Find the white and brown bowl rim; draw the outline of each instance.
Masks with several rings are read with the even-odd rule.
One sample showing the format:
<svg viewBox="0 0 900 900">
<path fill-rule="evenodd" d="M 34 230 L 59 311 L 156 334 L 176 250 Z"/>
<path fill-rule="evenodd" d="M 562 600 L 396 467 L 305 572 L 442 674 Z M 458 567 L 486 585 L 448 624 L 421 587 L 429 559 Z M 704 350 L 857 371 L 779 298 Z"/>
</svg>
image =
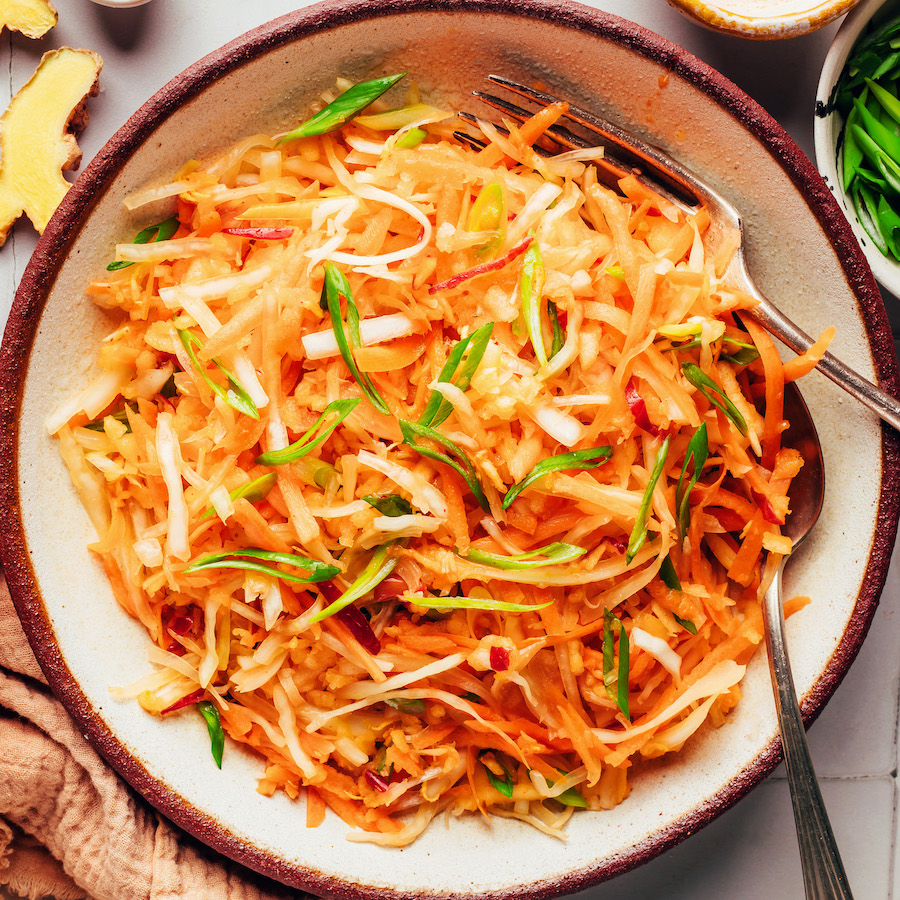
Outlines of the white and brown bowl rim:
<svg viewBox="0 0 900 900">
<path fill-rule="evenodd" d="M 47 680 L 89 741 L 144 798 L 184 830 L 224 855 L 283 884 L 339 898 L 407 898 L 413 895 L 368 888 L 287 863 L 239 839 L 143 768 L 109 729 L 74 679 L 54 638 L 30 559 L 19 511 L 17 454 L 19 414 L 29 357 L 42 311 L 74 237 L 121 167 L 175 108 L 202 93 L 207 86 L 261 54 L 322 30 L 393 15 L 426 12 L 494 14 L 526 18 L 588 33 L 628 48 L 684 78 L 739 120 L 775 157 L 807 202 L 840 258 L 846 279 L 858 299 L 880 386 L 895 394 L 900 383 L 892 334 L 881 296 L 853 233 L 816 168 L 783 129 L 766 111 L 725 77 L 677 45 L 633 23 L 607 13 L 564 0 L 326 0 L 259 27 L 200 60 L 168 83 L 138 110 L 94 158 L 70 190 L 41 237 L 19 285 L 0 352 L 0 557 L 19 617 Z M 814 720 L 843 678 L 869 629 L 890 563 L 900 511 L 900 436 L 882 425 L 882 481 L 874 540 L 854 613 L 824 672 L 803 703 L 806 722 Z M 664 830 L 654 832 L 624 853 L 558 879 L 513 886 L 478 896 L 496 898 L 547 898 L 578 891 L 627 871 L 669 849 L 729 808 L 770 773 L 782 757 L 777 738 L 726 788 Z M 466 897 L 466 892 L 426 890 L 415 897 Z"/>
</svg>

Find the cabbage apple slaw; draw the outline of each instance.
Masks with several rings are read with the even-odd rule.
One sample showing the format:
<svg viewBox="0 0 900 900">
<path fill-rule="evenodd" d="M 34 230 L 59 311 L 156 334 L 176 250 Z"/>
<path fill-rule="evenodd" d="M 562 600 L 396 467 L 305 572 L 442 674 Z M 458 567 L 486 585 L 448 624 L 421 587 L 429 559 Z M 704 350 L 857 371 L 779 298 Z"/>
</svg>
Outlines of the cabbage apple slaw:
<svg viewBox="0 0 900 900">
<path fill-rule="evenodd" d="M 166 184 L 127 197 L 129 210 L 174 199 L 175 214 L 116 247 L 116 260 L 87 289 L 94 303 L 123 317 L 98 350 L 99 375 L 47 419 L 99 538 L 93 545 L 121 605 L 147 629 L 151 674 L 113 692 L 163 717 L 203 713 L 220 767 L 225 735 L 254 749 L 263 760 L 259 791 L 305 797 L 306 825 L 317 826 L 330 809 L 352 827 L 349 838 L 397 847 L 409 844 L 440 814 L 516 818 L 558 838 L 575 809 L 608 810 L 626 798 L 633 766 L 681 748 L 702 725 L 720 726 L 740 698 L 740 679 L 764 632 L 759 600 L 792 542 L 781 531 L 800 454 L 782 446 L 784 385 L 814 368 L 833 332 L 829 329 L 807 354 L 783 363 L 771 339 L 745 312 L 754 301 L 722 280 L 738 236 L 709 249 L 707 212 L 687 213 L 628 174 L 610 189 L 598 177 L 600 149 L 550 154 L 539 145 L 566 105 L 551 106 L 523 124 L 479 125 L 483 150 L 457 138 L 452 113 L 422 101 L 414 84 L 399 108 L 379 98 L 400 75 L 326 93 L 311 118 L 285 136 L 251 135 L 212 161 L 191 160 Z"/>
</svg>

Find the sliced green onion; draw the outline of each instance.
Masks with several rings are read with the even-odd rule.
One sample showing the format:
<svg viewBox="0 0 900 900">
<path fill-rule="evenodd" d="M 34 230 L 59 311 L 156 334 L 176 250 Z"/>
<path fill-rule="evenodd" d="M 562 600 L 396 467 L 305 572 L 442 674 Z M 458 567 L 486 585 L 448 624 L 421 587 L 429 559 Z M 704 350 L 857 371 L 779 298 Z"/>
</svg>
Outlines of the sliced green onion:
<svg viewBox="0 0 900 900">
<path fill-rule="evenodd" d="M 890 255 L 889 246 L 880 229 L 878 214 L 878 202 L 875 192 L 859 182 L 855 186 L 852 196 L 854 207 L 860 222 L 866 232 L 883 255 Z"/>
<path fill-rule="evenodd" d="M 127 433 L 132 431 L 127 415 L 127 411 L 124 409 L 116 413 L 107 415 L 81 426 L 89 430 L 100 432 L 105 431 L 104 423 L 107 418 L 111 418 L 124 425 Z M 126 405 L 134 411 L 138 411 L 136 405 Z"/>
<path fill-rule="evenodd" d="M 689 620 L 684 619 L 673 613 L 674 617 L 678 623 L 680 625 L 692 635 L 696 635 L 698 632 L 697 626 Z"/>
<path fill-rule="evenodd" d="M 254 460 L 261 465 L 278 466 L 293 462 L 306 455 L 323 444 L 327 439 L 361 401 L 359 398 L 353 398 L 333 401 L 329 403 L 315 424 L 295 442 L 283 449 L 262 454 Z"/>
<path fill-rule="evenodd" d="M 664 584 L 671 589 L 681 591 L 682 587 L 670 557 L 667 555 L 660 565 L 660 577 Z"/>
<path fill-rule="evenodd" d="M 248 570 L 296 583 L 318 582 L 328 580 L 340 573 L 340 568 L 301 555 L 262 550 L 254 548 L 247 548 L 238 550 L 221 552 L 204 557 L 191 564 L 184 569 L 185 574 L 212 568 L 230 568 Z M 309 576 L 299 576 L 252 560 L 261 560 L 295 566 L 310 571 Z"/>
<path fill-rule="evenodd" d="M 568 789 L 560 794 L 553 798 L 564 805 L 579 808 L 588 808 L 588 803 L 577 789 L 573 787 Z"/>
<path fill-rule="evenodd" d="M 454 345 L 438 377 L 439 383 L 451 383 L 463 392 L 467 390 L 476 371 L 482 360 L 493 331 L 493 323 L 488 323 Z M 436 428 L 445 421 L 453 410 L 453 405 L 443 397 L 439 390 L 434 390 L 431 395 L 418 421 L 420 425 Z"/>
<path fill-rule="evenodd" d="M 184 329 L 177 329 L 180 340 L 196 370 L 213 392 L 234 409 L 254 419 L 259 419 L 259 412 L 255 403 L 233 373 L 223 366 L 217 359 L 213 358 L 212 361 L 226 377 L 229 386 L 227 390 L 210 378 L 197 356 L 194 347 L 203 347 L 203 341 L 191 331 Z"/>
<path fill-rule="evenodd" d="M 626 562 L 630 563 L 646 540 L 647 532 L 647 520 L 654 490 L 658 481 L 665 463 L 669 447 L 671 436 L 667 436 L 663 443 L 657 456 L 656 462 L 649 479 L 629 541 L 626 551 Z"/>
<path fill-rule="evenodd" d="M 842 173 L 844 190 L 850 192 L 853 181 L 862 166 L 864 159 L 864 154 L 854 138 L 851 130 L 852 126 L 858 124 L 858 117 L 855 109 L 851 109 L 845 123 L 843 134 L 843 142 Z"/>
<path fill-rule="evenodd" d="M 422 699 L 391 698 L 384 701 L 390 707 L 402 713 L 414 715 L 420 715 L 426 713 L 426 705 Z"/>
<path fill-rule="evenodd" d="M 292 464 L 292 472 L 300 478 L 307 485 L 317 487 L 324 491 L 330 488 L 335 491 L 340 487 L 341 481 L 339 473 L 334 466 L 317 457 L 311 456 L 304 456 Z"/>
<path fill-rule="evenodd" d="M 398 561 L 396 557 L 389 557 L 388 553 L 395 542 L 391 541 L 378 547 L 369 562 L 360 574 L 343 594 L 309 620 L 311 624 L 324 620 L 364 596 L 371 591 L 393 571 Z"/>
<path fill-rule="evenodd" d="M 526 612 L 538 610 L 551 605 L 552 601 L 540 604 L 522 604 L 511 602 L 460 596 L 403 595 L 401 599 L 405 602 L 424 608 L 435 609 L 477 609 L 493 611 L 516 612 Z"/>
<path fill-rule="evenodd" d="M 513 555 L 496 554 L 472 549 L 462 557 L 478 564 L 506 570 L 526 570 L 567 563 L 576 560 L 587 552 L 584 548 L 561 542 L 554 542 L 543 547 Z"/>
<path fill-rule="evenodd" d="M 892 253 L 896 258 L 900 259 L 900 240 L 898 240 L 898 231 L 900 231 L 900 215 L 890 204 L 884 195 L 878 197 L 877 212 L 879 229 Z"/>
<path fill-rule="evenodd" d="M 617 705 L 626 718 L 630 720 L 629 703 L 629 638 L 621 620 L 609 610 L 604 610 L 603 649 L 603 671 L 604 685 L 610 697 L 616 701 Z M 614 675 L 614 629 L 618 631 L 618 668 Z M 617 689 L 613 693 L 614 683 Z"/>
<path fill-rule="evenodd" d="M 722 354 L 720 358 L 735 365 L 742 366 L 748 365 L 756 361 L 761 356 L 755 346 L 747 347 L 743 346 L 734 353 L 726 354 Z"/>
<path fill-rule="evenodd" d="M 860 125 L 853 125 L 850 129 L 860 148 L 865 156 L 887 182 L 890 188 L 895 192 L 900 192 L 900 166 Z"/>
<path fill-rule="evenodd" d="M 377 131 L 397 131 L 412 124 L 426 120 L 438 121 L 439 116 L 446 118 L 450 117 L 448 113 L 428 104 L 418 103 L 399 107 L 376 113 L 368 114 L 357 117 L 356 123 L 370 129 Z"/>
<path fill-rule="evenodd" d="M 502 769 L 504 776 L 502 779 L 487 765 L 483 761 L 481 763 L 492 786 L 500 793 L 509 799 L 513 797 L 513 790 L 514 784 L 512 776 L 509 770 L 497 757 L 494 751 L 487 749 L 479 751 L 478 756 L 479 761 L 487 754 L 491 754 L 496 764 Z"/>
<path fill-rule="evenodd" d="M 747 425 L 741 413 L 720 387 L 695 364 L 687 362 L 682 364 L 682 370 L 685 376 L 700 392 L 710 403 L 724 413 L 732 422 L 742 435 L 747 434 Z"/>
<path fill-rule="evenodd" d="M 609 266 L 604 269 L 605 273 L 621 281 L 625 281 L 625 275 L 622 266 L 617 265 L 615 266 Z"/>
<path fill-rule="evenodd" d="M 507 509 L 522 491 L 537 480 L 552 472 L 576 469 L 589 469 L 598 467 L 608 460 L 612 452 L 610 446 L 604 446 L 569 452 L 548 457 L 539 463 L 519 482 L 510 489 L 505 496 L 502 505 L 502 509 Z"/>
<path fill-rule="evenodd" d="M 505 240 L 506 224 L 506 214 L 503 187 L 499 182 L 492 182 L 483 188 L 476 199 L 471 209 L 467 224 L 467 231 L 472 232 L 496 232 L 496 236 L 475 249 L 475 255 L 481 257 L 488 256 L 501 246 Z"/>
<path fill-rule="evenodd" d="M 412 127 L 396 139 L 395 147 L 402 149 L 413 149 L 419 146 L 428 136 L 428 132 L 420 127 Z"/>
<path fill-rule="evenodd" d="M 853 124 L 852 129 L 855 133 L 857 129 L 863 132 L 870 140 L 896 163 L 900 163 L 900 137 L 891 129 L 882 124 L 866 107 L 859 97 L 853 100 L 856 112 L 861 124 Z M 860 148 L 865 155 L 865 147 L 860 147 Z"/>
<path fill-rule="evenodd" d="M 241 498 L 246 499 L 253 504 L 265 498 L 274 486 L 277 480 L 277 473 L 267 473 L 240 486 L 229 492 L 229 496 L 232 501 Z M 216 511 L 211 507 L 200 517 L 201 521 L 213 516 Z"/>
<path fill-rule="evenodd" d="M 548 300 L 548 315 L 550 320 L 552 335 L 552 339 L 551 350 L 549 356 L 550 361 L 562 348 L 565 341 L 561 325 L 559 319 L 557 306 L 555 302 Z"/>
<path fill-rule="evenodd" d="M 454 442 L 432 428 L 400 419 L 399 424 L 406 444 L 423 456 L 451 467 L 464 479 L 484 512 L 490 512 L 490 506 L 479 482 L 474 467 L 465 452 Z M 423 446 L 415 441 L 417 437 L 426 438 L 448 449 L 457 459 L 453 459 L 447 455 Z"/>
<path fill-rule="evenodd" d="M 728 354 L 722 353 L 721 358 L 736 365 L 748 365 L 759 358 L 759 353 L 754 344 L 741 341 L 727 335 L 722 335 L 721 339 L 724 345 L 726 343 L 739 348 L 736 352 Z M 702 344 L 698 338 L 678 345 L 671 348 L 677 351 L 684 351 L 698 347 Z"/>
<path fill-rule="evenodd" d="M 222 769 L 222 764 L 224 745 L 224 734 L 221 724 L 219 710 L 212 701 L 201 700 L 195 705 L 205 721 L 210 739 L 210 747 L 213 758 L 218 768 Z"/>
<path fill-rule="evenodd" d="M 172 217 L 164 221 L 147 227 L 141 230 L 130 243 L 135 244 L 145 244 L 151 242 L 157 242 L 167 240 L 177 232 L 180 224 L 177 217 Z M 112 262 L 107 266 L 107 271 L 115 271 L 134 265 L 134 262 L 121 260 Z"/>
<path fill-rule="evenodd" d="M 685 457 L 677 484 L 675 501 L 679 540 L 683 542 L 688 532 L 690 521 L 690 512 L 689 501 L 691 492 L 701 474 L 709 453 L 709 448 L 706 423 L 703 423 L 695 432 L 687 446 Z M 692 474 L 685 488 L 684 482 L 688 467 L 693 462 Z"/>
<path fill-rule="evenodd" d="M 555 797 L 548 799 L 553 799 L 565 805 L 582 808 L 587 808 L 588 805 L 586 800 L 576 788 L 571 787 Z M 552 787 L 554 783 L 551 779 L 546 779 L 548 787 Z M 565 771 L 559 770 L 561 775 L 568 775 Z"/>
<path fill-rule="evenodd" d="M 663 325 L 657 328 L 657 333 L 661 336 L 669 339 L 676 340 L 699 336 L 702 332 L 703 322 L 689 322 L 667 325 Z"/>
<path fill-rule="evenodd" d="M 866 78 L 865 83 L 886 113 L 897 122 L 900 123 L 900 99 L 871 78 Z"/>
<path fill-rule="evenodd" d="M 341 271 L 331 261 L 324 264 L 325 274 L 322 294 L 329 312 L 333 329 L 340 353 L 349 370 L 367 398 L 378 411 L 386 415 L 391 415 L 389 407 L 374 385 L 368 374 L 360 372 L 352 353 L 351 345 L 357 348 L 361 346 L 359 327 L 359 313 L 353 298 L 349 283 Z M 345 298 L 347 310 L 347 331 L 341 314 L 340 302 L 341 297 Z"/>
<path fill-rule="evenodd" d="M 544 343 L 542 324 L 542 299 L 545 276 L 545 271 L 538 243 L 534 240 L 525 251 L 519 285 L 520 303 L 526 331 L 534 349 L 535 356 L 540 366 L 547 365 L 548 359 Z"/>
<path fill-rule="evenodd" d="M 362 82 L 351 87 L 322 109 L 277 141 L 279 145 L 299 139 L 331 132 L 338 129 L 378 98 L 408 73 L 400 73 L 394 75 Z"/>
<path fill-rule="evenodd" d="M 405 515 L 410 515 L 412 512 L 412 506 L 409 501 L 397 494 L 391 494 L 384 496 L 369 495 L 361 498 L 367 503 L 374 507 L 378 512 L 385 516 L 392 517 L 397 517 Z"/>
</svg>

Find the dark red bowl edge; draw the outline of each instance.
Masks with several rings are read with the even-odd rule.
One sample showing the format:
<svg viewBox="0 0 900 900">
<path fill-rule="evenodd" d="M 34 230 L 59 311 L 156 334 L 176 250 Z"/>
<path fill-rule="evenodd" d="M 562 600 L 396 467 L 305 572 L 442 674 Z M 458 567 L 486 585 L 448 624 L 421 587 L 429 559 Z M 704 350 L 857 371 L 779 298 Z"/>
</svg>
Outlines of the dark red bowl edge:
<svg viewBox="0 0 900 900">
<path fill-rule="evenodd" d="M 846 279 L 859 300 L 881 387 L 896 395 L 900 378 L 888 319 L 878 288 L 848 223 L 812 163 L 767 112 L 718 72 L 668 40 L 624 19 L 572 2 L 546 0 L 327 0 L 261 26 L 198 61 L 158 91 L 105 145 L 75 183 L 41 237 L 21 281 L 0 350 L 0 504 L 0 556 L 22 624 L 49 683 L 90 740 L 109 763 L 156 808 L 189 833 L 230 858 L 284 884 L 336 897 L 410 900 L 427 895 L 367 888 L 284 863 L 226 833 L 221 825 L 150 776 L 120 744 L 80 690 L 55 644 L 31 565 L 18 511 L 16 430 L 26 368 L 18 363 L 29 355 L 44 303 L 56 277 L 52 259 L 61 259 L 91 209 L 91 200 L 105 192 L 118 168 L 177 105 L 191 99 L 219 77 L 270 50 L 324 28 L 337 28 L 360 20 L 421 11 L 517 15 L 589 32 L 620 44 L 672 70 L 712 98 L 748 128 L 780 162 L 840 254 Z M 709 801 L 625 853 L 562 878 L 481 893 L 429 892 L 431 898 L 549 898 L 583 889 L 631 870 L 674 846 L 732 806 L 771 772 L 782 757 L 777 738 L 739 777 Z M 900 436 L 882 425 L 883 474 L 875 537 L 853 617 L 825 671 L 804 703 L 804 719 L 813 722 L 843 678 L 871 624 L 890 561 L 900 512 Z"/>
</svg>

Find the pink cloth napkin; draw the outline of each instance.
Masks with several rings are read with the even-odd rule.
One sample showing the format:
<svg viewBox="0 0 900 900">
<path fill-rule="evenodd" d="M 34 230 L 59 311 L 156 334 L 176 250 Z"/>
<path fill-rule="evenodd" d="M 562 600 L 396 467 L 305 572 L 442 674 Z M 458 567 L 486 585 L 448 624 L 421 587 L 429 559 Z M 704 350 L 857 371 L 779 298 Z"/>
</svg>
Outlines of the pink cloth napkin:
<svg viewBox="0 0 900 900">
<path fill-rule="evenodd" d="M 83 738 L 66 712 L 50 691 L 18 621 L 5 581 L 0 573 L 0 885 L 31 900 L 49 895 L 57 900 L 171 900 L 288 900 L 302 900 L 309 895 L 287 890 L 214 853 L 160 816 L 128 787 Z"/>
</svg>

